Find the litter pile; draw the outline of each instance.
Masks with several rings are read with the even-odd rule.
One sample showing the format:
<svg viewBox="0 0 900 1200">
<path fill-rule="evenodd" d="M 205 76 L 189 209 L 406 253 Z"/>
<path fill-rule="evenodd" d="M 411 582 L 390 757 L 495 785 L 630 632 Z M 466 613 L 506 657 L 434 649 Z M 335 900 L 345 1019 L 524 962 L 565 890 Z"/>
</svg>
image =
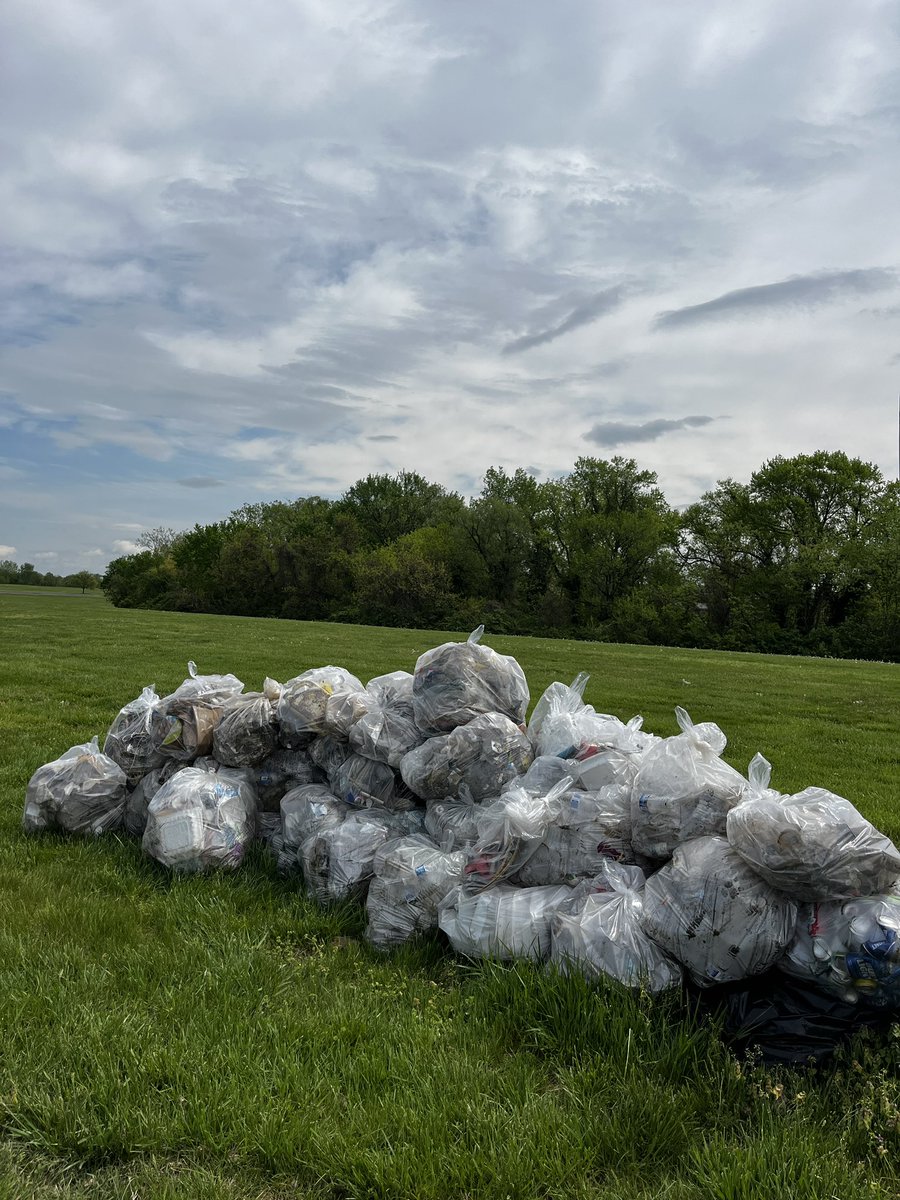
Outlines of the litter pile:
<svg viewBox="0 0 900 1200">
<path fill-rule="evenodd" d="M 735 986 L 752 979 L 810 995 L 812 1012 L 840 1019 L 900 1009 L 900 851 L 847 801 L 818 786 L 787 796 L 770 789 L 770 765 L 757 753 L 745 777 L 722 760 L 726 736 L 715 723 L 694 724 L 684 709 L 675 709 L 681 733 L 664 739 L 643 731 L 640 716 L 626 722 L 599 712 L 582 700 L 587 676 L 549 685 L 525 725 L 529 688 L 519 663 L 481 644 L 481 628 L 465 642 L 444 644 L 421 655 L 412 674 L 398 670 L 363 683 L 344 668 L 325 665 L 250 694 L 233 675 L 199 675 L 193 662 L 181 687 L 162 698 L 149 686 L 115 716 L 101 752 L 96 738 L 38 769 L 28 785 L 22 825 L 30 833 L 53 829 L 90 836 L 117 831 L 141 837 L 144 851 L 167 869 L 184 872 L 239 868 L 254 837 L 266 842 L 282 872 L 322 903 L 351 898 L 367 904 L 367 937 L 375 947 L 397 946 L 420 932 L 440 928 L 458 953 L 471 957 L 529 958 L 656 993 L 685 984 L 708 995 L 720 985 L 734 1010 L 758 1008 L 758 998 L 734 1002 Z"/>
</svg>

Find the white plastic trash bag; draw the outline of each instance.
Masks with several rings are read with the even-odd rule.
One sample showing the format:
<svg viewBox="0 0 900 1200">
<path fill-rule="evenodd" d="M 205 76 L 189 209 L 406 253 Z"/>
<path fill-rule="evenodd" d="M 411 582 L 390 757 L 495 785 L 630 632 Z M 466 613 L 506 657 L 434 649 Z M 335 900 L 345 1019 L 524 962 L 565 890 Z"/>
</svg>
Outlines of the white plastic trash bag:
<svg viewBox="0 0 900 1200">
<path fill-rule="evenodd" d="M 306 671 L 284 684 L 278 705 L 277 714 L 281 727 L 282 742 L 290 748 L 297 748 L 306 744 L 316 735 L 332 733 L 327 721 L 327 707 L 329 698 L 336 694 L 350 691 L 363 692 L 363 685 L 357 678 L 343 668 L 332 666 L 326 666 Z"/>
<path fill-rule="evenodd" d="M 448 937 L 457 953 L 472 958 L 495 958 L 506 960 L 526 957 L 541 962 L 549 957 L 551 941 L 550 922 L 560 905 L 571 897 L 572 891 L 568 886 L 522 888 L 501 884 L 491 889 L 472 895 L 463 887 L 449 893 L 439 913 L 439 927 Z"/>
<path fill-rule="evenodd" d="M 233 869 L 240 865 L 255 834 L 256 801 L 253 790 L 244 773 L 227 769 L 212 771 L 193 766 L 185 768 L 172 777 L 155 795 L 149 805 L 142 845 L 145 852 L 166 867 L 179 872 L 197 872 L 217 867 Z"/>
<path fill-rule="evenodd" d="M 766 882 L 800 900 L 841 900 L 884 893 L 900 876 L 900 853 L 890 840 L 865 819 L 849 801 L 822 788 L 811 787 L 791 796 L 761 790 L 768 786 L 768 764 L 759 756 L 751 766 L 751 782 L 761 785 L 756 793 L 728 813 L 727 828 L 729 843 Z"/>
<path fill-rule="evenodd" d="M 683 973 L 681 966 L 666 954 L 644 931 L 641 924 L 645 878 L 640 868 L 607 861 L 601 873 L 591 881 L 578 886 L 572 898 L 558 908 L 551 922 L 551 959 L 565 974 L 577 969 L 588 979 L 607 976 L 630 988 L 639 988 L 655 993 L 680 985 Z"/>
<path fill-rule="evenodd" d="M 787 974 L 825 989 L 848 1003 L 865 1003 L 876 1007 L 900 1008 L 900 895 L 893 892 L 841 902 L 824 902 L 801 906 L 794 939 L 777 966 Z"/>
<path fill-rule="evenodd" d="M 529 700 L 529 692 L 525 675 L 517 661 L 479 643 L 485 627 L 480 626 L 462 643 L 446 643 L 424 653 L 417 661 L 413 686 L 413 704 L 416 723 L 422 733 L 429 737 L 447 733 L 484 713 L 502 713 L 516 724 L 524 723 Z"/>
<path fill-rule="evenodd" d="M 462 853 L 445 852 L 422 834 L 389 841 L 376 852 L 373 866 L 374 874 L 368 890 L 366 939 L 372 944 L 381 948 L 402 944 L 414 935 L 437 927 L 439 906 L 450 891 L 460 883 L 465 859 Z"/>
<path fill-rule="evenodd" d="M 152 684 L 142 690 L 141 694 L 122 708 L 108 730 L 102 751 L 121 767 L 132 785 L 150 771 L 161 766 L 165 758 L 161 751 L 152 719 L 154 713 L 161 703 Z"/>
<path fill-rule="evenodd" d="M 274 752 L 278 743 L 278 727 L 276 717 L 276 707 L 282 687 L 267 677 L 262 693 L 241 695 L 226 703 L 221 719 L 213 731 L 213 752 L 217 760 L 231 768 L 254 766 Z"/>
<path fill-rule="evenodd" d="M 679 707 L 675 712 L 682 733 L 659 741 L 643 754 L 632 788 L 632 837 L 635 850 L 652 859 L 666 859 L 680 843 L 700 837 L 725 834 L 727 813 L 748 794 L 748 781 L 719 757 L 727 744 L 725 734 L 713 723 L 694 724 L 685 710 Z"/>
<path fill-rule="evenodd" d="M 57 759 L 38 768 L 27 785 L 22 824 L 26 834 L 56 829 L 70 833 L 96 836 L 117 829 L 121 824 L 125 808 L 127 779 L 122 767 L 100 751 L 98 737 L 89 743 L 74 746 Z"/>
<path fill-rule="evenodd" d="M 527 770 L 533 758 L 530 742 L 515 723 L 502 713 L 487 713 L 482 715 L 442 736 L 431 737 L 420 746 L 406 754 L 400 764 L 401 775 L 412 792 L 423 799 L 442 799 L 448 796 L 458 796 L 464 784 L 476 800 L 498 795 L 509 782 Z"/>
<path fill-rule="evenodd" d="M 736 981 L 765 971 L 776 962 L 793 936 L 797 915 L 797 904 L 762 880 L 722 837 L 702 837 L 677 848 L 672 859 L 648 879 L 645 887 L 642 919 L 643 929 L 660 947 L 683 964 L 699 987 Z"/>
</svg>

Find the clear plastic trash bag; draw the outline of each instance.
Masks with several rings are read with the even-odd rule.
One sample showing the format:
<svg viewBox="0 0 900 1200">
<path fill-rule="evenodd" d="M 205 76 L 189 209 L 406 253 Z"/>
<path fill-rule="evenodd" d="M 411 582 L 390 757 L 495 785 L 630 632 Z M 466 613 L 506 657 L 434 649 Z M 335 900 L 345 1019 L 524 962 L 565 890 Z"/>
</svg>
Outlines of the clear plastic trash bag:
<svg viewBox="0 0 900 1200">
<path fill-rule="evenodd" d="M 900 1008 L 900 894 L 892 892 L 840 902 L 824 902 L 801 906 L 795 936 L 778 966 L 784 973 L 824 989 L 847 1003 L 893 1009 Z"/>
<path fill-rule="evenodd" d="M 605 975 L 628 987 L 657 993 L 682 984 L 683 968 L 646 935 L 641 924 L 645 878 L 640 868 L 606 861 L 600 875 L 576 888 L 573 897 L 558 908 L 551 921 L 551 959 L 563 973 L 578 971 L 590 980 Z"/>
<path fill-rule="evenodd" d="M 884 893 L 900 876 L 900 853 L 891 841 L 860 814 L 851 802 L 822 788 L 811 787 L 793 795 L 780 796 L 768 789 L 770 766 L 758 755 L 749 769 L 753 794 L 727 814 L 727 833 L 730 844 L 758 874 L 774 887 L 801 901 L 841 900 Z"/>
<path fill-rule="evenodd" d="M 133 837 L 142 837 L 146 824 L 148 806 L 157 791 L 175 774 L 186 765 L 169 758 L 163 765 L 149 772 L 140 779 L 126 797 L 122 828 L 125 833 Z"/>
<path fill-rule="evenodd" d="M 642 918 L 643 930 L 668 953 L 684 965 L 694 981 L 702 987 L 739 980 L 760 973 L 775 963 L 793 937 L 798 906 L 759 877 L 730 846 L 725 838 L 712 836 L 694 840 L 676 849 L 672 859 L 646 881 Z"/>
<path fill-rule="evenodd" d="M 449 797 L 442 800 L 430 800 L 426 802 L 426 811 L 424 820 L 425 830 L 438 846 L 447 851 L 457 851 L 473 847 L 478 840 L 477 817 L 479 809 L 466 789 L 460 798 Z"/>
<path fill-rule="evenodd" d="M 402 810 L 416 807 L 417 801 L 396 772 L 384 763 L 354 753 L 347 758 L 337 770 L 334 788 L 335 793 L 348 803 L 356 807 Z"/>
<path fill-rule="evenodd" d="M 569 686 L 558 680 L 550 684 L 536 702 L 527 726 L 527 733 L 538 756 L 541 752 L 536 749 L 546 720 L 551 714 L 565 712 L 576 712 L 584 706 L 583 694 L 590 676 L 587 672 L 580 672 Z"/>
<path fill-rule="evenodd" d="M 243 691 L 244 684 L 232 674 L 199 675 L 195 662 L 188 662 L 188 675 L 181 685 L 169 696 L 163 700 L 176 699 L 203 698 L 211 704 L 222 704 Z"/>
<path fill-rule="evenodd" d="M 278 728 L 276 716 L 276 707 L 281 690 L 280 685 L 267 677 L 262 693 L 239 696 L 228 702 L 213 733 L 213 753 L 217 760 L 230 767 L 254 766 L 274 752 L 278 744 Z"/>
<path fill-rule="evenodd" d="M 295 854 L 306 839 L 318 830 L 336 826 L 353 810 L 341 800 L 334 796 L 323 784 L 308 784 L 296 787 L 282 798 L 280 807 L 282 831 L 285 848 Z"/>
<path fill-rule="evenodd" d="M 366 684 L 366 691 L 370 696 L 376 708 L 388 708 L 409 717 L 413 717 L 413 696 L 414 676 L 409 672 L 399 670 L 374 677 Z"/>
<path fill-rule="evenodd" d="M 327 699 L 323 724 L 323 733 L 345 742 L 349 740 L 351 731 L 356 723 L 364 717 L 374 705 L 369 692 L 352 689 L 337 691 Z"/>
<path fill-rule="evenodd" d="M 556 756 L 545 755 L 536 757 L 524 773 L 510 780 L 505 786 L 505 791 L 521 788 L 536 795 L 544 795 L 564 779 L 568 779 L 571 787 L 576 787 L 577 769 L 578 763 Z"/>
<path fill-rule="evenodd" d="M 461 882 L 464 854 L 440 850 L 429 838 L 421 834 L 389 841 L 377 851 L 374 860 L 374 873 L 368 890 L 366 939 L 373 945 L 384 948 L 404 943 L 417 933 L 436 928 L 440 904 L 451 890 Z"/>
<path fill-rule="evenodd" d="M 173 696 L 164 699 L 158 708 L 152 713 L 153 732 L 159 743 L 162 754 L 183 763 L 189 763 L 198 757 L 211 755 L 215 729 L 224 713 L 227 700 L 213 701 L 198 695 L 181 697 Z"/>
<path fill-rule="evenodd" d="M 314 766 L 308 752 L 301 750 L 291 750 L 280 748 L 275 750 L 253 768 L 253 777 L 258 799 L 258 805 L 261 812 L 278 812 L 282 797 L 289 791 L 304 784 L 320 783 L 325 774 Z"/>
<path fill-rule="evenodd" d="M 353 750 L 367 758 L 378 760 L 396 769 L 405 755 L 424 742 L 424 738 L 411 718 L 400 711 L 389 708 L 373 707 L 354 724 L 349 733 L 349 741 Z"/>
<path fill-rule="evenodd" d="M 537 846 L 514 876 L 514 881 L 523 886 L 547 885 L 574 879 L 589 879 L 601 871 L 607 861 L 630 864 L 636 862 L 631 840 L 630 789 L 616 785 L 609 785 L 596 792 L 586 792 L 572 788 L 560 796 L 544 833 Z"/>
<path fill-rule="evenodd" d="M 727 812 L 748 795 L 748 781 L 719 757 L 727 744 L 725 734 L 713 723 L 694 724 L 685 710 L 679 707 L 675 711 L 682 733 L 659 741 L 643 754 L 632 788 L 632 839 L 635 850 L 652 859 L 666 859 L 680 843 L 700 837 L 725 834 Z"/>
<path fill-rule="evenodd" d="M 447 936 L 456 952 L 470 958 L 493 958 L 508 960 L 519 958 L 543 961 L 549 957 L 551 943 L 550 924 L 554 913 L 573 893 L 568 886 L 521 888 L 501 884 L 489 890 L 472 894 L 462 887 L 451 890 L 439 910 L 439 927 Z"/>
<path fill-rule="evenodd" d="M 130 783 L 134 784 L 143 776 L 161 766 L 165 759 L 158 741 L 152 718 L 154 711 L 162 704 L 153 685 L 144 688 L 139 696 L 124 706 L 113 721 L 104 740 L 103 752 L 121 767 Z"/>
<path fill-rule="evenodd" d="M 350 898 L 364 901 L 374 869 L 375 854 L 386 842 L 421 830 L 421 823 L 412 814 L 388 812 L 384 810 L 358 809 L 350 811 L 337 825 L 320 828 L 304 841 L 298 855 L 308 893 L 322 904 Z"/>
<path fill-rule="evenodd" d="M 184 768 L 163 785 L 150 802 L 142 844 L 144 851 L 164 866 L 176 871 L 190 873 L 216 868 L 233 869 L 239 867 L 255 834 L 256 801 L 252 786 L 243 772 L 223 768 L 215 772 L 194 766 Z"/>
<path fill-rule="evenodd" d="M 528 685 L 522 668 L 513 657 L 501 655 L 479 642 L 485 627 L 480 626 L 462 643 L 449 642 L 425 652 L 417 661 L 413 686 L 413 704 L 416 723 L 422 733 L 429 737 L 447 733 L 484 713 L 502 713 L 516 724 L 524 723 L 529 700 Z"/>
<path fill-rule="evenodd" d="M 309 742 L 307 751 L 310 759 L 314 766 L 323 772 L 333 790 L 337 787 L 339 771 L 344 762 L 350 757 L 353 752 L 347 743 L 329 735 L 320 735 Z"/>
<path fill-rule="evenodd" d="M 96 736 L 91 742 L 72 747 L 57 759 L 38 768 L 27 785 L 22 825 L 26 834 L 55 829 L 75 834 L 95 836 L 116 830 L 121 825 L 125 809 L 127 778 L 121 767 L 99 749 L 99 740 Z"/>
<path fill-rule="evenodd" d="M 420 746 L 406 754 L 400 764 L 401 775 L 412 792 L 423 799 L 442 799 L 448 796 L 458 796 L 464 784 L 476 800 L 498 795 L 508 783 L 526 771 L 532 762 L 532 750 L 527 738 L 512 720 L 498 712 L 482 715 L 444 735 L 430 738 Z"/>
<path fill-rule="evenodd" d="M 337 693 L 352 691 L 363 692 L 363 685 L 356 677 L 342 667 L 326 666 L 308 670 L 284 684 L 277 710 L 283 743 L 290 748 L 301 748 L 314 736 L 332 732 L 327 724 L 327 706 L 329 698 Z"/>
</svg>

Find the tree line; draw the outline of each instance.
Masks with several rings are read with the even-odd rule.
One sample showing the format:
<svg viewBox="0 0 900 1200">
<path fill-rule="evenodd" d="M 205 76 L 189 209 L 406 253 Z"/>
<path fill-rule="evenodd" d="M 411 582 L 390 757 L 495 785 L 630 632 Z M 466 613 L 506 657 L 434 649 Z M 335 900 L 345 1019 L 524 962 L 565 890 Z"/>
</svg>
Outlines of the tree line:
<svg viewBox="0 0 900 1200">
<path fill-rule="evenodd" d="M 0 584 L 20 584 L 47 587 L 80 587 L 83 593 L 86 589 L 95 589 L 101 587 L 101 576 L 85 570 L 64 576 L 49 572 L 43 573 L 38 571 L 33 564 L 27 562 L 20 564 L 8 559 L 0 560 Z"/>
<path fill-rule="evenodd" d="M 727 479 L 679 512 L 667 502 L 654 475 L 630 459 L 579 458 L 568 475 L 541 482 L 524 470 L 489 469 L 479 496 L 468 500 L 412 472 L 366 476 L 335 501 L 318 497 L 245 505 L 222 521 L 179 533 L 160 528 L 143 537 L 143 550 L 111 562 L 101 586 L 118 606 L 413 627 L 465 629 L 484 622 L 491 631 L 681 646 L 899 660 L 900 649 L 900 485 L 885 480 L 876 466 L 835 451 L 768 460 L 745 484 Z"/>
</svg>

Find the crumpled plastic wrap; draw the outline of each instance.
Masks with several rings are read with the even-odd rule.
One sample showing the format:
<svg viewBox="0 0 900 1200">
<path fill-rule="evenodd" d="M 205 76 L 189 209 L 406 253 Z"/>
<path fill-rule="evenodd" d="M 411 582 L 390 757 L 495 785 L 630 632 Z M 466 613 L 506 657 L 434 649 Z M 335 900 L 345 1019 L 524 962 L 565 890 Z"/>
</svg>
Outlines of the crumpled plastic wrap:
<svg viewBox="0 0 900 1200">
<path fill-rule="evenodd" d="M 397 769 L 403 757 L 425 740 L 412 719 L 401 711 L 388 708 L 373 707 L 350 728 L 349 741 L 353 750 L 367 758 L 377 760 Z"/>
<path fill-rule="evenodd" d="M 467 724 L 446 735 L 433 737 L 404 756 L 399 767 L 406 784 L 414 794 L 424 799 L 439 799 L 460 794 L 460 789 L 464 784 L 476 800 L 498 795 L 506 785 L 530 766 L 533 756 L 529 740 L 510 719 L 500 713 L 488 713 L 477 717 Z"/>
<path fill-rule="evenodd" d="M 104 742 L 103 753 L 119 765 L 125 773 L 129 783 L 134 784 L 149 772 L 161 766 L 165 759 L 154 731 L 152 716 L 161 703 L 152 684 L 142 690 L 141 695 L 124 706 L 111 724 Z"/>
<path fill-rule="evenodd" d="M 308 753 L 303 750 L 290 750 L 279 747 L 253 768 L 253 781 L 256 788 L 260 812 L 278 812 L 282 797 L 289 791 L 304 784 L 321 782 L 324 773 L 314 766 Z"/>
<path fill-rule="evenodd" d="M 366 939 L 373 945 L 384 948 L 404 943 L 414 935 L 437 927 L 439 905 L 447 895 L 461 880 L 465 858 L 462 853 L 445 852 L 422 834 L 389 841 L 376 854 L 374 860 L 374 874 L 368 890 Z"/>
<path fill-rule="evenodd" d="M 243 772 L 223 768 L 215 772 L 194 766 L 184 768 L 163 785 L 150 802 L 142 845 L 145 852 L 163 865 L 178 872 L 193 873 L 215 868 L 235 869 L 240 865 L 255 834 L 256 801 L 252 786 Z"/>
<path fill-rule="evenodd" d="M 589 879 L 602 870 L 606 861 L 633 863 L 635 859 L 631 841 L 630 788 L 610 784 L 596 792 L 569 790 L 559 797 L 538 845 L 515 874 L 514 881 L 523 886 L 549 885 L 572 879 Z"/>
<path fill-rule="evenodd" d="M 424 821 L 426 831 L 436 844 L 446 851 L 457 851 L 473 847 L 478 839 L 477 820 L 479 808 L 465 788 L 462 798 L 449 797 L 442 800 L 429 800 L 426 804 L 426 811 Z"/>
<path fill-rule="evenodd" d="M 721 836 L 701 837 L 675 849 L 673 858 L 648 879 L 645 887 L 642 923 L 645 932 L 668 953 L 683 964 L 699 987 L 735 981 L 763 972 L 779 958 L 793 937 L 797 914 L 797 904 L 762 880 Z"/>
<path fill-rule="evenodd" d="M 730 844 L 759 875 L 776 888 L 799 900 L 841 900 L 883 893 L 900 877 L 900 853 L 891 841 L 860 814 L 851 802 L 822 788 L 810 787 L 794 795 L 781 796 L 767 789 L 770 765 L 759 755 L 751 766 L 751 782 L 756 792 L 727 814 L 727 831 Z"/>
<path fill-rule="evenodd" d="M 300 848 L 299 859 L 308 893 L 322 904 L 350 898 L 364 901 L 374 869 L 375 854 L 386 842 L 421 830 L 421 817 L 415 813 L 401 813 L 370 809 L 352 810 L 337 825 L 321 828 L 305 840 Z"/>
<path fill-rule="evenodd" d="M 606 861 L 600 875 L 576 888 L 573 896 L 558 908 L 551 921 L 551 959 L 564 974 L 576 969 L 589 979 L 607 976 L 628 987 L 656 993 L 681 984 L 683 969 L 647 936 L 641 924 L 645 878 L 640 868 Z"/>
<path fill-rule="evenodd" d="M 213 733 L 213 754 L 223 765 L 236 768 L 256 765 L 276 750 L 278 743 L 278 727 L 276 717 L 276 707 L 282 686 L 267 677 L 262 693 L 241 695 L 228 702 Z"/>
<path fill-rule="evenodd" d="M 694 724 L 685 710 L 679 707 L 675 712 L 682 733 L 659 741 L 643 754 L 632 789 L 632 839 L 635 850 L 652 859 L 666 859 L 679 844 L 700 837 L 725 834 L 727 813 L 748 795 L 748 781 L 719 757 L 726 745 L 725 734 L 713 723 Z"/>
<path fill-rule="evenodd" d="M 362 683 L 348 671 L 340 667 L 326 666 L 308 670 L 284 684 L 277 709 L 282 741 L 289 748 L 301 748 L 317 735 L 332 733 L 327 721 L 327 707 L 329 698 L 336 694 L 349 691 L 364 692 Z"/>
<path fill-rule="evenodd" d="M 124 832 L 133 837 L 141 837 L 146 826 L 148 805 L 156 793 L 170 778 L 186 765 L 169 758 L 162 765 L 143 776 L 126 796 L 122 827 Z"/>
<path fill-rule="evenodd" d="M 344 760 L 337 771 L 333 788 L 336 794 L 349 804 L 358 807 L 403 810 L 416 807 L 417 801 L 394 770 L 385 764 L 354 753 Z"/>
<path fill-rule="evenodd" d="M 890 1009 L 900 1008 L 900 894 L 893 890 L 886 893 L 840 902 L 824 902 L 801 906 L 794 939 L 777 965 L 786 974 L 824 989 L 847 1003 Z"/>
<path fill-rule="evenodd" d="M 514 657 L 501 655 L 479 642 L 485 627 L 479 626 L 464 643 L 449 642 L 425 652 L 417 661 L 413 686 L 413 704 L 416 724 L 422 733 L 430 737 L 447 733 L 485 713 L 502 713 L 517 725 L 524 722 L 530 696 L 524 672 Z"/>
<path fill-rule="evenodd" d="M 95 836 L 115 830 L 121 825 L 125 808 L 127 779 L 122 767 L 99 750 L 99 741 L 96 736 L 91 742 L 72 747 L 57 759 L 38 768 L 27 785 L 22 825 L 26 834 L 56 829 L 75 834 Z"/>
<path fill-rule="evenodd" d="M 446 934 L 457 953 L 472 958 L 495 958 L 503 960 L 526 958 L 541 961 L 549 957 L 551 943 L 550 922 L 558 907 L 572 896 L 572 890 L 566 886 L 522 888 L 501 884 L 496 887 L 471 895 L 464 887 L 455 889 L 448 894 L 439 912 L 439 927 Z"/>
</svg>

